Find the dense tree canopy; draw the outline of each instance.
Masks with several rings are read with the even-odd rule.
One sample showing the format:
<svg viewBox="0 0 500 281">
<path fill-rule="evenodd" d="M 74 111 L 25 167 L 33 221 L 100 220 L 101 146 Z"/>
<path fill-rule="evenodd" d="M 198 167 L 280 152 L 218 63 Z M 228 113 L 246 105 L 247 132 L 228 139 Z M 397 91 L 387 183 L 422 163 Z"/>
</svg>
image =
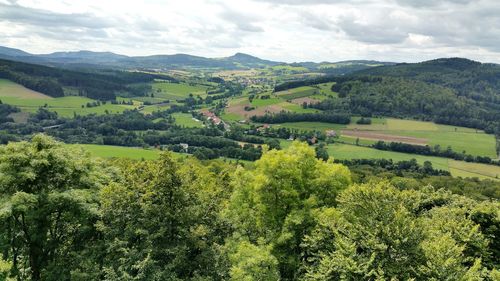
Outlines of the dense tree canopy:
<svg viewBox="0 0 500 281">
<path fill-rule="evenodd" d="M 388 177 L 384 180 L 373 176 L 362 184 L 352 184 L 352 173 L 346 166 L 317 158 L 317 152 L 306 144 L 297 142 L 284 150 L 264 150 L 261 159 L 246 168 L 218 161 L 200 161 L 194 158 L 178 159 L 166 151 L 156 160 L 145 161 L 89 159 L 83 151 L 68 148 L 45 135 L 37 135 L 29 142 L 11 143 L 0 148 L 0 277 L 24 280 L 335 280 L 498 280 L 500 261 L 500 204 L 485 192 L 478 199 L 473 192 L 467 197 L 428 185 L 446 186 L 441 181 L 454 185 L 468 185 L 468 181 L 448 181 L 444 178 L 414 178 Z M 411 169 L 425 169 L 431 176 L 433 167 L 415 165 Z"/>
</svg>

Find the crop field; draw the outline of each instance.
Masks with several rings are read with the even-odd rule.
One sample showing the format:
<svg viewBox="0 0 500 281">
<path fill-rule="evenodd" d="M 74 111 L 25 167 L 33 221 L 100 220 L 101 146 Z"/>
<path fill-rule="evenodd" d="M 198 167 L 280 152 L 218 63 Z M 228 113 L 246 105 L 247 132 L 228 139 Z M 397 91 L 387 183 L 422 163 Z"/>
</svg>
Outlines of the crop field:
<svg viewBox="0 0 500 281">
<path fill-rule="evenodd" d="M 412 139 L 425 140 L 425 143 L 431 146 L 439 145 L 442 149 L 446 149 L 449 145 L 455 152 L 460 152 L 464 151 L 468 154 L 483 156 L 488 156 L 492 158 L 497 158 L 495 146 L 495 136 L 486 134 L 482 131 L 468 128 L 444 125 L 439 125 L 432 122 L 428 122 L 388 118 L 386 119 L 377 118 L 379 119 L 372 118 L 372 125 L 360 125 L 353 123 L 347 126 L 348 129 L 355 130 L 359 132 L 370 131 L 374 134 L 371 139 L 387 140 L 383 138 L 377 138 L 375 134 L 386 135 L 392 135 L 396 137 L 408 137 Z M 413 141 L 406 141 L 402 139 L 399 141 L 410 143 L 416 143 Z"/>
<path fill-rule="evenodd" d="M 472 163 L 460 161 L 453 160 L 449 160 L 449 165 L 450 171 L 454 177 L 477 177 L 481 179 L 491 179 L 500 180 L 500 166 L 496 166 L 477 163 Z"/>
<path fill-rule="evenodd" d="M 188 98 L 189 94 L 193 94 L 193 96 L 198 96 L 205 97 L 206 95 L 207 86 L 199 85 L 191 85 L 184 83 L 157 82 L 152 84 L 153 92 L 155 98 L 160 98 L 164 100 L 178 100 Z"/>
<path fill-rule="evenodd" d="M 307 130 L 316 130 L 320 131 L 331 130 L 335 130 L 337 131 L 345 127 L 345 125 L 328 123 L 322 122 L 291 122 L 287 123 L 275 124 L 270 125 L 274 128 L 284 127 L 292 129 Z"/>
<path fill-rule="evenodd" d="M 289 100 L 306 97 L 319 93 L 319 90 L 316 88 L 308 86 L 302 86 L 304 87 L 300 87 L 287 90 L 275 93 L 278 96 L 283 99 L 288 100 Z"/>
<path fill-rule="evenodd" d="M 353 145 L 336 143 L 328 146 L 328 153 L 336 159 L 391 159 L 396 162 L 401 161 L 416 159 L 419 164 L 423 164 L 423 162 L 428 161 L 432 163 L 434 168 L 448 171 L 455 177 L 476 177 L 482 179 L 487 179 L 498 180 L 500 177 L 500 167 L 498 166 L 460 161 L 439 157 L 426 156 L 388 151 L 382 151 L 366 147 Z"/>
<path fill-rule="evenodd" d="M 198 120 L 197 122 L 190 113 L 175 113 L 171 116 L 175 118 L 175 122 L 176 124 L 181 126 L 188 127 L 200 128 L 204 126 L 202 121 Z"/>
<path fill-rule="evenodd" d="M 341 133 L 344 136 L 355 138 L 365 139 L 370 140 L 379 140 L 387 142 L 399 142 L 418 145 L 426 145 L 428 141 L 424 138 L 411 137 L 405 136 L 400 136 L 392 134 L 386 134 L 376 131 L 371 131 L 349 130 L 342 130 Z"/>
</svg>

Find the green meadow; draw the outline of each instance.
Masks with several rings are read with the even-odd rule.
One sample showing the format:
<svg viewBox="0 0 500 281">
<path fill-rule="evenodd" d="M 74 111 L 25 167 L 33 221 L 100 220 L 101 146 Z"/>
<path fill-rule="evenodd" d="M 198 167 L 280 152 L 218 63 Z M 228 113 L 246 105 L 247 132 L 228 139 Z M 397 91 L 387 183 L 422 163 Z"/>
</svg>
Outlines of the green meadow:
<svg viewBox="0 0 500 281">
<path fill-rule="evenodd" d="M 106 145 L 84 144 L 69 144 L 68 146 L 77 148 L 81 148 L 89 152 L 93 157 L 108 158 L 117 158 L 142 159 L 147 159 L 145 160 L 153 159 L 157 159 L 159 156 L 160 150 L 129 147 L 117 146 Z"/>
<path fill-rule="evenodd" d="M 152 83 L 153 92 L 154 98 L 160 98 L 164 100 L 178 100 L 187 98 L 191 94 L 196 97 L 197 96 L 205 97 L 206 95 L 207 86 L 199 85 L 192 85 L 184 83 L 157 82 Z"/>
<path fill-rule="evenodd" d="M 123 105 L 117 105 L 109 103 L 109 102 L 100 106 L 87 108 L 85 104 L 95 102 L 95 100 L 84 97 L 76 96 L 68 96 L 57 98 L 53 98 L 32 90 L 26 88 L 18 84 L 8 80 L 0 79 L 0 100 L 4 103 L 19 107 L 24 112 L 36 112 L 41 106 L 51 111 L 57 112 L 59 116 L 67 117 L 71 117 L 75 114 L 84 115 L 95 113 L 95 114 L 114 113 L 122 112 L 127 109 L 131 109 L 135 106 Z"/>
<path fill-rule="evenodd" d="M 449 146 L 455 151 L 460 152 L 464 151 L 468 154 L 490 157 L 494 159 L 497 158 L 496 149 L 495 137 L 480 130 L 468 128 L 436 124 L 432 122 L 427 122 L 411 120 L 407 120 L 388 118 L 372 118 L 372 125 L 361 125 L 355 124 L 355 120 L 353 117 L 353 122 L 347 128 L 362 131 L 376 131 L 380 133 L 391 135 L 413 137 L 426 139 L 428 145 L 433 146 L 439 145 L 441 149 L 445 149 Z"/>
<path fill-rule="evenodd" d="M 204 126 L 202 121 L 198 121 L 194 120 L 192 115 L 189 113 L 175 113 L 171 115 L 175 118 L 175 122 L 176 124 L 181 126 L 186 127 L 200 128 Z"/>
<path fill-rule="evenodd" d="M 433 165 L 434 168 L 440 169 L 444 170 L 449 171 L 448 159 L 439 157 L 431 157 L 397 152 L 376 150 L 376 149 L 360 146 L 345 144 L 341 144 L 337 143 L 329 145 L 327 149 L 330 156 L 332 156 L 336 159 L 391 159 L 396 162 L 401 161 L 405 161 L 413 159 L 416 159 L 419 164 L 422 164 L 426 161 L 430 161 Z"/>
</svg>

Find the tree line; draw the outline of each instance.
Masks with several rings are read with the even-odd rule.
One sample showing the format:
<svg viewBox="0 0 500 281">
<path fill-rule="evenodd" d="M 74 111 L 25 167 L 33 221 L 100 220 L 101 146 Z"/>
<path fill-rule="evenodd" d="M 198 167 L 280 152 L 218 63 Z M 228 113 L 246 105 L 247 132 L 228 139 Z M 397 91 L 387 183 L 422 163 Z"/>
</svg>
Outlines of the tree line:
<svg viewBox="0 0 500 281">
<path fill-rule="evenodd" d="M 307 113 L 298 113 L 292 112 L 282 111 L 278 113 L 267 114 L 260 116 L 255 115 L 250 118 L 252 121 L 260 123 L 268 123 L 272 124 L 276 123 L 297 122 L 322 122 L 340 124 L 349 124 L 351 120 L 351 116 L 347 113 L 335 112 L 329 112 Z"/>
<path fill-rule="evenodd" d="M 387 143 L 383 141 L 379 141 L 371 145 L 375 149 L 407 153 L 450 158 L 457 160 L 463 160 L 469 162 L 473 162 L 496 165 L 500 165 L 500 161 L 491 158 L 487 156 L 476 156 L 462 152 L 460 153 L 452 150 L 451 147 L 448 147 L 443 151 L 439 145 L 432 147 L 427 145 L 423 146 L 398 142 L 393 142 Z"/>
</svg>

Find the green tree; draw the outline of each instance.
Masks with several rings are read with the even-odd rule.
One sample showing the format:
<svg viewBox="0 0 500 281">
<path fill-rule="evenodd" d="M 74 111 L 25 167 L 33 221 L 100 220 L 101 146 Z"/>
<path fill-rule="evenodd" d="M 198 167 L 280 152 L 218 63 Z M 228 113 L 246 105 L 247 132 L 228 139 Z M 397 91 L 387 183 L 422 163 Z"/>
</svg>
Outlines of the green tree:
<svg viewBox="0 0 500 281">
<path fill-rule="evenodd" d="M 223 279 L 224 270 L 217 270 L 218 249 L 226 235 L 223 224 L 218 220 L 218 214 L 225 198 L 224 191 L 218 188 L 224 186 L 224 175 L 220 168 L 215 168 L 222 178 L 218 179 L 215 174 L 194 160 L 178 164 L 169 152 L 161 153 L 160 159 L 155 161 L 128 162 L 122 163 L 123 179 L 106 186 L 101 192 L 102 216 L 101 229 L 105 236 L 107 251 L 105 274 L 109 280 L 178 280 L 195 279 L 199 277 L 212 277 L 216 279 Z"/>
<path fill-rule="evenodd" d="M 251 243 L 255 244 L 259 241 L 271 247 L 271 252 L 278 260 L 281 278 L 286 279 L 296 279 L 300 265 L 300 244 L 303 236 L 312 225 L 313 221 L 311 211 L 324 206 L 331 206 L 335 204 L 336 195 L 350 184 L 350 174 L 347 168 L 341 165 L 317 159 L 314 149 L 304 143 L 294 142 L 288 149 L 279 151 L 273 150 L 264 152 L 260 160 L 255 162 L 255 169 L 251 170 L 239 169 L 234 177 L 234 191 L 224 216 L 230 220 L 238 235 Z"/>
<path fill-rule="evenodd" d="M 89 265 L 92 267 L 80 270 L 92 272 L 93 263 L 82 262 L 81 255 L 87 253 L 92 242 L 96 237 L 93 225 L 97 218 L 97 214 L 94 193 L 97 181 L 93 176 L 93 166 L 86 155 L 78 151 L 71 150 L 43 135 L 37 135 L 29 142 L 11 143 L 0 148 L 0 225 L 0 246 L 4 255 L 12 264 L 11 274 L 21 279 L 40 280 L 54 280 L 69 279 L 72 273 L 78 274 L 80 267 Z"/>
</svg>

